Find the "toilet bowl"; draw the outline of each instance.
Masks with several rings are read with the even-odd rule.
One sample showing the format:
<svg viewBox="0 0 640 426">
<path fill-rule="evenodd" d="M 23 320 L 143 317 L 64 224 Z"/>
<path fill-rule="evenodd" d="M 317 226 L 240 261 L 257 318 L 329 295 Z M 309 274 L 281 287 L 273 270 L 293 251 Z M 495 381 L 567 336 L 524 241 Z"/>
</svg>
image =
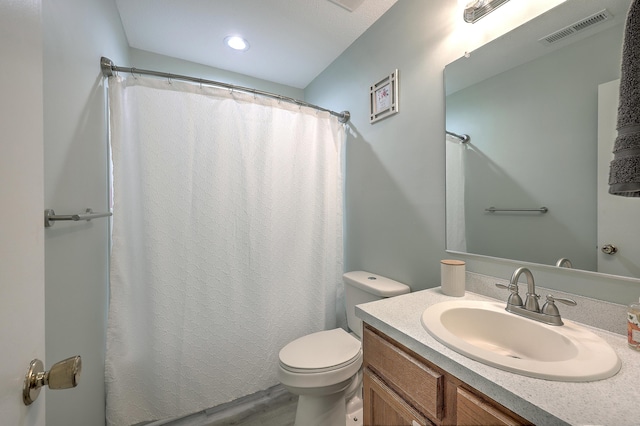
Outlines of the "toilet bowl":
<svg viewBox="0 0 640 426">
<path fill-rule="evenodd" d="M 278 377 L 282 385 L 292 393 L 299 395 L 295 426 L 311 426 L 362 425 L 362 349 L 360 341 L 362 333 L 362 322 L 355 315 L 354 305 L 410 292 L 408 286 L 390 279 L 363 271 L 355 271 L 344 274 L 348 324 L 353 333 L 349 333 L 341 328 L 313 333 L 299 338 L 286 345 L 279 353 Z"/>
<path fill-rule="evenodd" d="M 333 329 L 304 336 L 288 344 L 280 351 L 279 379 L 283 386 L 292 393 L 299 395 L 296 416 L 296 425 L 338 425 L 346 421 L 346 392 L 351 387 L 354 394 L 361 378 L 358 374 L 362 365 L 362 352 L 360 341 L 341 329 Z"/>
</svg>

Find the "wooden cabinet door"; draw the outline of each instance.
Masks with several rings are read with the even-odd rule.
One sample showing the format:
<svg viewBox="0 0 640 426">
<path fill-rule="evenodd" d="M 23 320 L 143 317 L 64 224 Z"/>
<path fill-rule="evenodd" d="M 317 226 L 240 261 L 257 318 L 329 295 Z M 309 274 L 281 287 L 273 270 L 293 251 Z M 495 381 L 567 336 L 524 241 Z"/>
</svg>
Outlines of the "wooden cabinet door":
<svg viewBox="0 0 640 426">
<path fill-rule="evenodd" d="M 410 425 L 530 425 L 531 423 L 480 392 L 471 388 L 457 378 L 369 325 L 365 323 L 363 338 L 364 360 L 363 396 L 364 400 L 364 426 Z"/>
<path fill-rule="evenodd" d="M 377 376 L 370 369 L 365 369 L 363 379 L 364 415 L 364 426 L 419 426 L 434 425 L 429 420 L 418 412 L 390 388 Z"/>
<path fill-rule="evenodd" d="M 363 337 L 364 357 L 363 365 L 368 368 L 384 381 L 392 390 L 420 412 L 431 417 L 431 421 L 440 422 L 444 419 L 444 375 L 397 345 L 375 333 L 370 328 L 365 328 Z"/>
<path fill-rule="evenodd" d="M 457 388 L 456 409 L 456 417 L 458 425 L 473 426 L 491 425 L 500 426 L 510 426 L 530 424 L 523 419 L 499 409 L 482 398 L 460 387 Z"/>
</svg>

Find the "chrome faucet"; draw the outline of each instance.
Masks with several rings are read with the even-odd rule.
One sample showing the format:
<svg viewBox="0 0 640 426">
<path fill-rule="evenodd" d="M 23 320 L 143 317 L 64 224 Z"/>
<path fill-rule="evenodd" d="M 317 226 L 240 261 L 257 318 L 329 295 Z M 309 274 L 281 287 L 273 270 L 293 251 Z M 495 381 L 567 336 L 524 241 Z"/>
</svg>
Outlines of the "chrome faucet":
<svg viewBox="0 0 640 426">
<path fill-rule="evenodd" d="M 533 275 L 529 269 L 524 267 L 520 267 L 514 271 L 508 286 L 500 283 L 494 284 L 498 287 L 508 289 L 511 293 L 508 299 L 506 309 L 509 312 L 531 319 L 552 325 L 563 325 L 560 314 L 555 304 L 556 301 L 569 305 L 575 306 L 576 302 L 574 300 L 562 298 L 557 298 L 551 295 L 547 295 L 546 301 L 541 310 L 538 302 L 539 296 L 535 292 L 535 284 Z M 518 285 L 519 277 L 524 274 L 527 282 L 527 292 L 524 304 L 519 294 Z"/>
<path fill-rule="evenodd" d="M 524 267 L 516 269 L 512 275 L 510 283 L 517 288 L 518 282 L 520 275 L 524 274 L 526 278 L 527 284 L 527 292 L 524 305 L 525 309 L 529 311 L 535 312 L 539 312 L 540 310 L 538 302 L 539 296 L 535 292 L 535 284 L 533 276 L 530 270 Z"/>
</svg>

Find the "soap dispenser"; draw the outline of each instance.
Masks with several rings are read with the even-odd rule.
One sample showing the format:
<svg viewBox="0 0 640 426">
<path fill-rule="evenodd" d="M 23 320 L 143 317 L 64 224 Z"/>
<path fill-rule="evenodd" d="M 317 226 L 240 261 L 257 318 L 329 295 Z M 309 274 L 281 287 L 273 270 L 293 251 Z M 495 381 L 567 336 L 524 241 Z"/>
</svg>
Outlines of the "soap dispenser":
<svg viewBox="0 0 640 426">
<path fill-rule="evenodd" d="M 628 306 L 628 313 L 627 317 L 628 323 L 628 345 L 632 348 L 636 350 L 640 351 L 640 299 L 638 303 L 633 303 Z"/>
</svg>

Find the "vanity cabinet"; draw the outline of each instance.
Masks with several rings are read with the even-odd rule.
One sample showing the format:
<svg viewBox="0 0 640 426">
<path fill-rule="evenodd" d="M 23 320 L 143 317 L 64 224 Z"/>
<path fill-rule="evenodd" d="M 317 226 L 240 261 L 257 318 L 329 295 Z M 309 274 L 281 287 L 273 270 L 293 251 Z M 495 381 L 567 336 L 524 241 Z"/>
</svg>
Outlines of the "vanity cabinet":
<svg viewBox="0 0 640 426">
<path fill-rule="evenodd" d="M 364 425 L 411 425 L 525 425 L 532 424 L 466 384 L 369 325 L 365 324 L 363 332 L 364 369 L 363 386 L 364 410 Z"/>
</svg>

